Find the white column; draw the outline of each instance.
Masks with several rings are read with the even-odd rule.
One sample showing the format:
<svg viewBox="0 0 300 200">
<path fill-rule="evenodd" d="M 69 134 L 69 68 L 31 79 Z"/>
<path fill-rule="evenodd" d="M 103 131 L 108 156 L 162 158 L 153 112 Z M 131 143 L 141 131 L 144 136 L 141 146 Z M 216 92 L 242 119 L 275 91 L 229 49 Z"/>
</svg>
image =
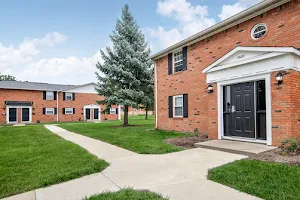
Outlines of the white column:
<svg viewBox="0 0 300 200">
<path fill-rule="evenodd" d="M 118 105 L 118 120 L 121 120 L 121 107 L 122 106 Z"/>
</svg>

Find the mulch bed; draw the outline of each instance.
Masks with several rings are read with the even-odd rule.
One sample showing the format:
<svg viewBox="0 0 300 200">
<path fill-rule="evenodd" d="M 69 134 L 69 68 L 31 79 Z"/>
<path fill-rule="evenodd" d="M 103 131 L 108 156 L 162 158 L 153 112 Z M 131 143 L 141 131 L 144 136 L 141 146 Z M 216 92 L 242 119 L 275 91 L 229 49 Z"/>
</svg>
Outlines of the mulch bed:
<svg viewBox="0 0 300 200">
<path fill-rule="evenodd" d="M 195 148 L 194 144 L 200 142 L 208 141 L 208 139 L 207 135 L 201 135 L 197 136 L 188 137 L 178 138 L 174 138 L 166 139 L 165 142 L 179 147 L 188 148 Z"/>
<path fill-rule="evenodd" d="M 300 166 L 300 153 L 291 153 L 287 155 L 282 155 L 282 151 L 279 147 L 278 149 L 276 149 L 269 151 L 250 156 L 249 159 L 254 160 L 259 160 L 269 162 L 274 162 L 286 164 Z"/>
</svg>

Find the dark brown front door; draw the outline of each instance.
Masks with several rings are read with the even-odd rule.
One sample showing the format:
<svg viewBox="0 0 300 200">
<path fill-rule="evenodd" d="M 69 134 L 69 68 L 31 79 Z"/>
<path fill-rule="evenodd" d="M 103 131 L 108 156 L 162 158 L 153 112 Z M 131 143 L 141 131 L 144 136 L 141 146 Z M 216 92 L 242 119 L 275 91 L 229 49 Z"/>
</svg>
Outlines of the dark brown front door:
<svg viewBox="0 0 300 200">
<path fill-rule="evenodd" d="M 254 96 L 254 82 L 250 82 L 246 83 L 242 83 L 233 85 L 231 85 L 231 127 L 231 135 L 233 136 L 251 138 L 255 138 L 255 119 Z"/>
</svg>

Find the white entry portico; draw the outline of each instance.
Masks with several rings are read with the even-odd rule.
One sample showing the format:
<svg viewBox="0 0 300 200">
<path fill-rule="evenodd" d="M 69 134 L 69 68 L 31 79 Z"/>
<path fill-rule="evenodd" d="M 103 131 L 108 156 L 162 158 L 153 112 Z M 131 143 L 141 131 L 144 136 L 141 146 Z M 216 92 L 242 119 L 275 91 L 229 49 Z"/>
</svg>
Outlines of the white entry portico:
<svg viewBox="0 0 300 200">
<path fill-rule="evenodd" d="M 300 51 L 292 47 L 243 47 L 239 46 L 234 49 L 202 71 L 207 75 L 207 83 L 210 84 L 216 83 L 217 87 L 218 105 L 218 139 L 229 139 L 265 143 L 272 146 L 272 119 L 271 78 L 276 78 L 271 76 L 272 72 L 292 70 L 300 71 Z M 265 131 L 265 137 L 260 138 L 260 132 Z M 259 111 L 260 101 L 263 105 L 263 109 Z"/>
</svg>

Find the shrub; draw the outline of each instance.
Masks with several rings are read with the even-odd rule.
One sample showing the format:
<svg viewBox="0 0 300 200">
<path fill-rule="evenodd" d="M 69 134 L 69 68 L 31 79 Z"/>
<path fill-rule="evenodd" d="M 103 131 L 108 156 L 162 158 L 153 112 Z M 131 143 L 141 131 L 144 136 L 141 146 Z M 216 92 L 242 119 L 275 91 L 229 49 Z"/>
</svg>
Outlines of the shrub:
<svg viewBox="0 0 300 200">
<path fill-rule="evenodd" d="M 300 141 L 296 140 L 298 139 L 292 138 L 290 139 L 285 139 L 281 141 L 281 143 L 280 147 L 282 150 L 284 155 L 288 154 L 289 153 L 295 153 L 300 152 Z"/>
</svg>

